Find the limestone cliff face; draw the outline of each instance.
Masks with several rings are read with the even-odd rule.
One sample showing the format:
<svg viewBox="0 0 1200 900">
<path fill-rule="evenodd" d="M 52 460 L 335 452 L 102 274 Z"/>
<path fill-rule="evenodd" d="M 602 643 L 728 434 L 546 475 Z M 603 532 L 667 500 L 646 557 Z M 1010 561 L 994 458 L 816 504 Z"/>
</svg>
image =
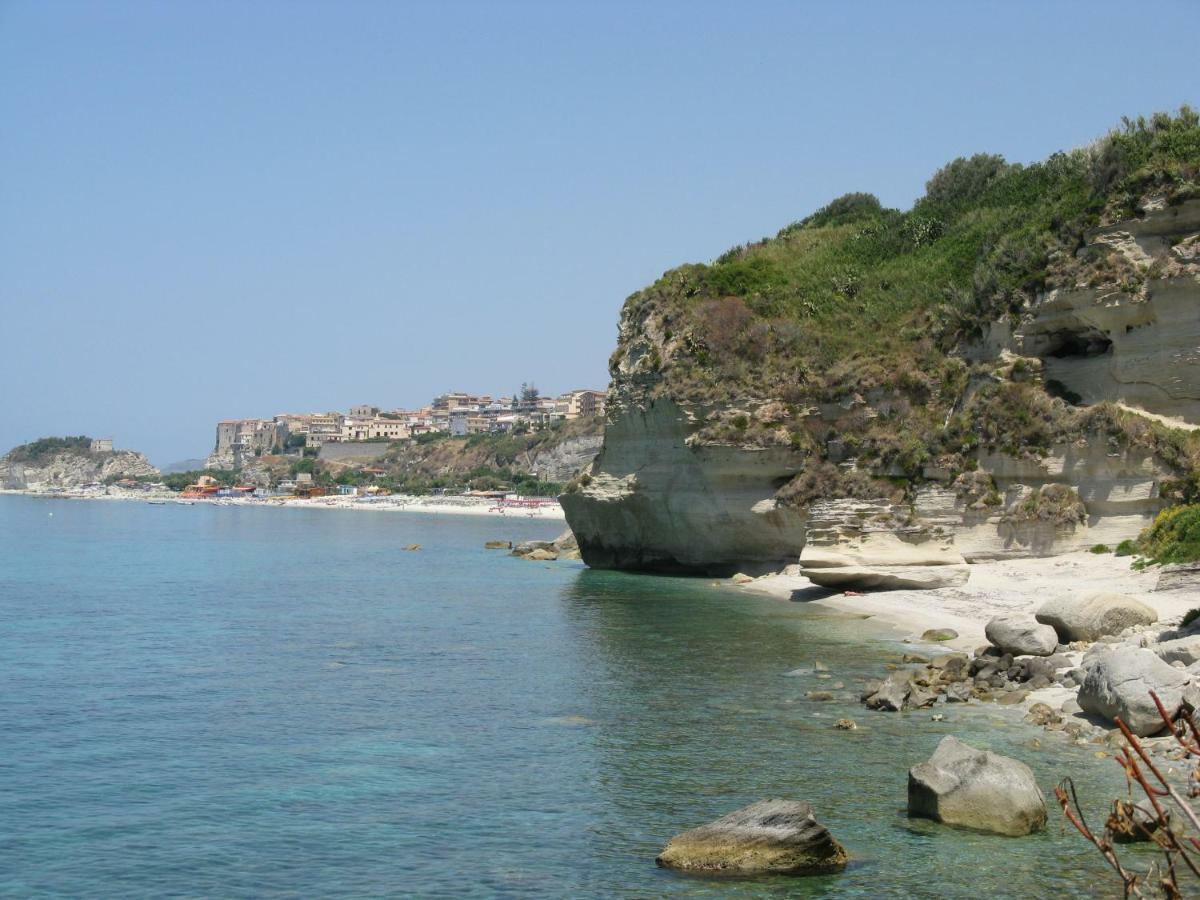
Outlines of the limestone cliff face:
<svg viewBox="0 0 1200 900">
<path fill-rule="evenodd" d="M 606 430 L 603 448 L 582 488 L 560 498 L 586 563 L 596 567 L 720 573 L 770 563 L 795 555 L 803 543 L 805 511 L 778 506 L 774 496 L 778 488 L 800 470 L 804 461 L 791 451 L 777 448 L 753 449 L 688 442 L 697 425 L 691 412 L 668 398 L 638 403 L 628 400 L 618 405 Z"/>
<path fill-rule="evenodd" d="M 623 309 L 609 395 L 609 417 L 603 447 L 593 466 L 561 499 L 585 561 L 595 567 L 712 573 L 795 563 L 808 539 L 826 540 L 824 520 L 811 518 L 807 507 L 780 500 L 779 488 L 819 461 L 850 473 L 867 470 L 838 432 L 850 411 L 861 421 L 884 420 L 896 398 L 888 395 L 854 395 L 833 404 L 815 396 L 797 412 L 811 434 L 825 435 L 818 451 L 784 440 L 743 442 L 713 437 L 713 421 L 755 420 L 755 411 L 780 402 L 773 396 L 748 397 L 702 408 L 672 394 L 671 382 L 660 374 L 688 340 L 652 300 L 637 294 Z M 1030 378 L 1078 406 L 1107 402 L 1178 428 L 1200 425 L 1200 199 L 1170 206 L 1149 201 L 1138 219 L 1113 223 L 1089 234 L 1080 258 L 1115 257 L 1134 276 L 1119 283 L 1093 278 L 1031 298 L 1019 316 L 993 323 L 981 341 L 954 353 L 971 372 L 956 410 L 983 384 Z M 862 498 L 888 510 L 873 529 L 892 532 L 909 541 L 908 532 L 936 535 L 969 561 L 1066 552 L 1135 537 L 1164 505 L 1162 485 L 1179 471 L 1149 450 L 1098 433 L 1066 434 L 1046 452 L 1005 452 L 981 447 L 971 452 L 967 471 L 948 471 L 927 463 L 921 476 L 876 467 L 873 476 L 906 480 L 903 498 Z"/>
<path fill-rule="evenodd" d="M 1109 401 L 1195 425 L 1200 421 L 1200 198 L 1170 207 L 1152 198 L 1140 219 L 1126 220 L 1095 231 L 1079 255 L 1103 256 L 1132 274 L 1119 284 L 1081 285 L 1051 291 L 1032 302 L 1014 329 L 1008 322 L 994 324 L 982 349 L 983 357 L 1003 349 L 1042 360 L 1047 384 L 1057 383 L 1087 404 Z"/>
<path fill-rule="evenodd" d="M 158 471 L 143 454 L 128 450 L 94 452 L 84 451 L 60 451 L 31 462 L 12 461 L 9 456 L 0 457 L 0 486 L 6 489 L 39 491 L 77 488 L 87 484 L 117 478 L 129 478 L 158 475 Z"/>
<path fill-rule="evenodd" d="M 528 470 L 544 480 L 554 482 L 566 482 L 588 467 L 593 461 L 603 445 L 603 434 L 590 434 L 569 438 L 547 449 L 532 452 L 528 461 Z"/>
</svg>

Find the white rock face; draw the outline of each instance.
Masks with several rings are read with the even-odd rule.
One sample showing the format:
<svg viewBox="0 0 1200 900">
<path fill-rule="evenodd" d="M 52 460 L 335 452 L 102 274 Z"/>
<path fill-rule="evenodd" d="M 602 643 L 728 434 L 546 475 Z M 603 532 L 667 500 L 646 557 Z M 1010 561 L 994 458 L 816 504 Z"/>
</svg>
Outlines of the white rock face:
<svg viewBox="0 0 1200 900">
<path fill-rule="evenodd" d="M 1084 711 L 1095 713 L 1111 721 L 1119 717 L 1139 736 L 1155 734 L 1166 728 L 1150 694 L 1153 690 L 1172 717 L 1178 712 L 1188 680 L 1188 674 L 1168 664 L 1151 650 L 1119 646 L 1110 651 L 1095 654 L 1084 660 L 1085 678 L 1078 695 L 1078 702 Z"/>
<path fill-rule="evenodd" d="M 754 451 L 722 446 L 692 447 L 686 441 L 691 426 L 683 409 L 667 399 L 624 411 L 607 427 L 603 447 L 587 486 L 560 498 L 571 528 L 578 539 L 584 561 L 595 567 L 732 573 L 747 563 L 773 564 L 794 560 L 804 543 L 805 511 L 777 507 L 773 498 L 779 484 L 798 472 L 803 460 L 784 448 Z"/>
<path fill-rule="evenodd" d="M 951 825 L 1009 835 L 1024 835 L 1045 828 L 1047 816 L 1044 798 L 1029 767 L 1017 760 L 975 748 L 951 736 L 946 736 L 928 761 L 910 769 L 908 787 L 908 815 L 916 817 L 928 818 Z"/>
<path fill-rule="evenodd" d="M 77 488 L 93 482 L 101 482 L 111 478 L 128 478 L 157 475 L 158 471 L 143 454 L 128 450 L 98 452 L 82 451 L 59 451 L 33 463 L 12 462 L 8 456 L 0 457 L 0 486 L 7 489 L 39 491 Z"/>
<path fill-rule="evenodd" d="M 1107 635 L 1114 635 L 1133 625 L 1148 625 L 1157 621 L 1156 611 L 1135 599 L 1122 594 L 1106 593 L 1098 593 L 1090 595 L 1055 599 L 1043 604 L 1034 615 L 1038 622 L 1053 627 L 1063 642 L 1080 641 L 1094 641 Z"/>
<path fill-rule="evenodd" d="M 1055 652 L 1058 642 L 1058 637 L 1054 628 L 1020 616 L 998 616 L 989 621 L 985 628 L 985 634 L 989 642 L 1003 652 L 1019 655 L 1050 656 Z"/>
<path fill-rule="evenodd" d="M 841 500 L 815 503 L 811 509 L 806 545 L 800 555 L 800 574 L 816 584 L 833 588 L 878 589 L 930 589 L 963 585 L 969 579 L 969 568 L 947 534 L 922 527 L 895 524 L 888 501 L 867 501 Z"/>
</svg>

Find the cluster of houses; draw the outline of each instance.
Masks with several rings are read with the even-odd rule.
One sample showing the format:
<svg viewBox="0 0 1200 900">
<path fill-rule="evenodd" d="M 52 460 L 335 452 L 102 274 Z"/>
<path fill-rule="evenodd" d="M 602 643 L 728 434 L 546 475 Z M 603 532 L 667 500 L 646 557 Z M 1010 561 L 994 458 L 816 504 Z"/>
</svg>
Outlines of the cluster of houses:
<svg viewBox="0 0 1200 900">
<path fill-rule="evenodd" d="M 518 397 L 499 397 L 453 392 L 440 395 L 429 404 L 414 410 L 385 410 L 369 405 L 353 406 L 346 415 L 339 412 L 276 415 L 269 419 L 228 420 L 217 423 L 215 447 L 206 464 L 210 468 L 239 468 L 244 458 L 302 445 L 318 448 L 326 444 L 371 441 L 397 441 L 437 432 L 459 436 L 548 427 L 562 421 L 598 416 L 604 413 L 606 392 L 580 388 L 555 397 L 543 397 L 531 390 Z"/>
</svg>

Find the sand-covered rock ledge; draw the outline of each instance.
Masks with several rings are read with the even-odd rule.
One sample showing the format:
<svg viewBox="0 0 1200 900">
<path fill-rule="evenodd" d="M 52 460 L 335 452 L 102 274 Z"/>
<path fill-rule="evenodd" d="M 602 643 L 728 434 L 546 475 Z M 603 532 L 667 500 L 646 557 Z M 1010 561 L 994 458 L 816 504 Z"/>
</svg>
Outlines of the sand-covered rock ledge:
<svg viewBox="0 0 1200 900">
<path fill-rule="evenodd" d="M 959 636 L 942 645 L 970 652 L 988 643 L 983 629 L 994 616 L 1014 614 L 1029 618 L 1048 600 L 1102 592 L 1128 595 L 1155 609 L 1161 621 L 1177 618 L 1200 604 L 1200 591 L 1188 589 L 1155 591 L 1160 572 L 1154 566 L 1140 572 L 1131 569 L 1130 558 L 1084 551 L 1045 558 L 1030 558 L 971 564 L 969 581 L 958 587 L 918 590 L 877 591 L 852 594 L 821 587 L 798 574 L 770 574 L 740 585 L 738 589 L 870 617 L 895 629 L 899 637 L 918 641 L 927 629 L 952 628 Z"/>
</svg>

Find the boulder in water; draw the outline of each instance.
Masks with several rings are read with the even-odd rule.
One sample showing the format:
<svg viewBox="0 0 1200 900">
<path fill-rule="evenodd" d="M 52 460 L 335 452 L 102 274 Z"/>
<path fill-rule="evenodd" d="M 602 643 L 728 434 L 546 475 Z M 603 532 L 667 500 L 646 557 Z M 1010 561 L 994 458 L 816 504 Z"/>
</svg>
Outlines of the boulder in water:
<svg viewBox="0 0 1200 900">
<path fill-rule="evenodd" d="M 910 817 L 928 818 L 950 825 L 1009 835 L 1024 835 L 1045 828 L 1047 816 L 1044 798 L 1029 767 L 1017 760 L 975 748 L 950 735 L 942 739 L 930 760 L 910 769 L 908 784 L 908 813 Z"/>
<path fill-rule="evenodd" d="M 757 802 L 707 824 L 674 836 L 656 860 L 659 866 L 696 873 L 744 875 L 778 874 L 795 875 L 825 874 L 842 870 L 849 859 L 846 851 L 815 818 L 810 803 L 772 799 Z"/>
</svg>

